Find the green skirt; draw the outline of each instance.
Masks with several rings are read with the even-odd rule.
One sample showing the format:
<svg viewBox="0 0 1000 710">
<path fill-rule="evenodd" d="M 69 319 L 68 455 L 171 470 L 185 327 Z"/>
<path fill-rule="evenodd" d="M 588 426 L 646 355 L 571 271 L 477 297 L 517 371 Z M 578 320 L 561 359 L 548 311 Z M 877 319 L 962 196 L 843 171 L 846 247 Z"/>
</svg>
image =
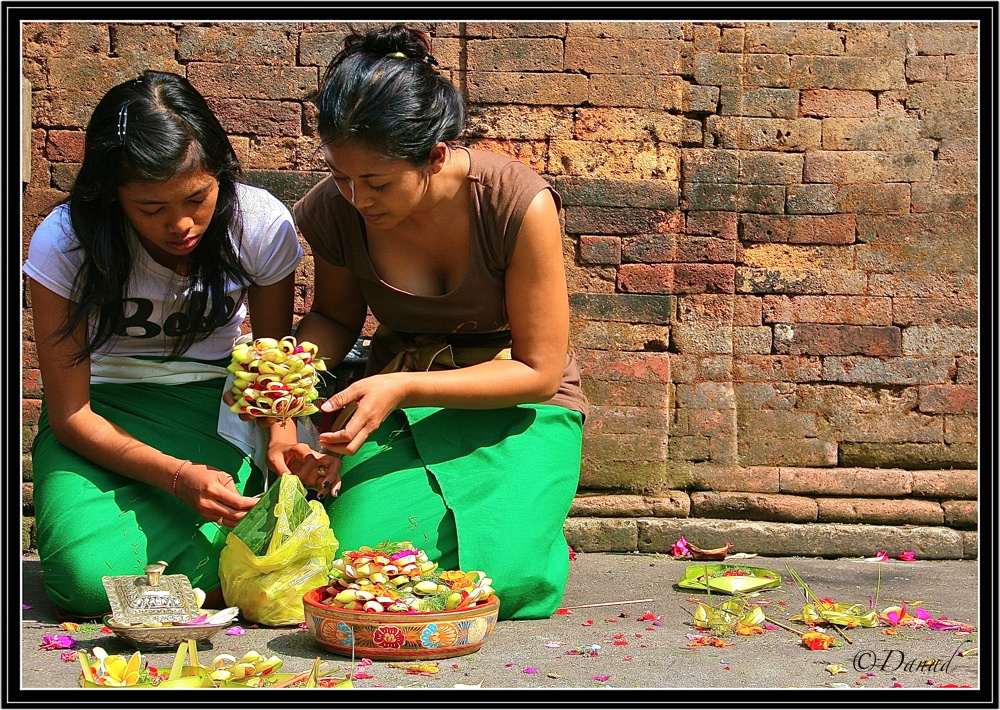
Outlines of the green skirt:
<svg viewBox="0 0 1000 710">
<path fill-rule="evenodd" d="M 581 462 L 582 414 L 554 405 L 525 405 L 499 410 L 460 410 L 433 408 L 412 408 L 393 412 L 354 456 L 344 457 L 343 482 L 338 498 L 327 498 L 326 505 L 341 552 L 386 541 L 411 541 L 445 569 L 482 570 L 491 578 L 500 602 L 500 619 L 548 618 L 558 607 L 565 591 L 570 559 L 562 528 L 577 489 Z"/>
<path fill-rule="evenodd" d="M 207 521 L 185 503 L 161 489 L 108 471 L 66 448 L 54 438 L 44 405 L 32 450 L 32 461 L 38 550 L 48 596 L 60 610 L 77 616 L 94 617 L 111 610 L 102 581 L 103 576 L 142 575 L 144 565 L 161 560 L 168 562 L 167 574 L 186 574 L 192 585 L 210 593 L 219 587 L 219 557 L 229 530 Z M 135 438 L 171 456 L 213 466 L 232 474 L 239 492 L 252 496 L 262 491 L 262 477 L 246 454 L 217 434 L 219 408 L 225 379 L 216 379 L 179 385 L 131 384 L 98 384 L 90 386 L 92 410 L 129 432 Z"/>
</svg>

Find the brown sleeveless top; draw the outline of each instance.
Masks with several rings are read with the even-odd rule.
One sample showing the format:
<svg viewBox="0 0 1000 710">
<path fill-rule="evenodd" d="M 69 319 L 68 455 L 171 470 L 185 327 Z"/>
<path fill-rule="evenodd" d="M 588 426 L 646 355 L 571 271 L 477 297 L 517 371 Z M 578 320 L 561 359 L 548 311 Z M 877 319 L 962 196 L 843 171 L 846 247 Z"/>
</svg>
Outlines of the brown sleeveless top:
<svg viewBox="0 0 1000 710">
<path fill-rule="evenodd" d="M 461 148 L 469 153 L 470 164 L 468 179 L 472 214 L 468 265 L 463 282 L 451 291 L 440 296 L 422 296 L 401 291 L 381 280 L 369 258 L 364 222 L 357 210 L 343 197 L 329 175 L 310 190 L 293 208 L 296 224 L 315 255 L 336 266 L 347 267 L 358 280 L 370 310 L 383 329 L 393 331 L 406 342 L 433 340 L 458 346 L 510 345 L 510 334 L 504 294 L 504 277 L 526 210 L 538 192 L 549 189 L 559 210 L 562 199 L 543 178 L 518 160 L 485 151 Z M 573 351 L 569 350 L 560 391 L 546 403 L 562 406 L 586 414 L 590 406 L 580 387 L 580 373 Z M 369 362 L 368 372 L 379 372 L 386 363 Z M 373 341 L 372 356 L 380 350 Z"/>
</svg>

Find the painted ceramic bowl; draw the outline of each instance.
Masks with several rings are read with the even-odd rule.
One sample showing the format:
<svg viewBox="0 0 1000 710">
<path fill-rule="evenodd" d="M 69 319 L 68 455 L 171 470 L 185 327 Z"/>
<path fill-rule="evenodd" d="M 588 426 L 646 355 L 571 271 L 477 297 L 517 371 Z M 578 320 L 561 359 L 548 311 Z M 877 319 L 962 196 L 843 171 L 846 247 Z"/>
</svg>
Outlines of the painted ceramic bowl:
<svg viewBox="0 0 1000 710">
<path fill-rule="evenodd" d="M 491 635 L 496 625 L 500 603 L 496 595 L 491 595 L 487 602 L 471 608 L 447 611 L 396 613 L 386 612 L 372 613 L 359 610 L 347 610 L 322 604 L 320 600 L 325 597 L 327 586 L 322 586 L 304 594 L 303 603 L 308 631 L 321 646 L 338 655 L 370 658 L 374 660 L 430 660 L 460 656 L 476 652 Z"/>
</svg>

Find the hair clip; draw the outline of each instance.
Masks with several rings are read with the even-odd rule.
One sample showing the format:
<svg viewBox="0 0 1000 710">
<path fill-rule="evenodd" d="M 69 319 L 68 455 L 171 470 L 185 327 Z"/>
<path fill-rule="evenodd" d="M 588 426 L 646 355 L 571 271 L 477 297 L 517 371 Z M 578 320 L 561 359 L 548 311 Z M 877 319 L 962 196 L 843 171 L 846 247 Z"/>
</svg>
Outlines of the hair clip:
<svg viewBox="0 0 1000 710">
<path fill-rule="evenodd" d="M 128 110 L 128 101 L 120 109 L 118 121 L 118 136 L 120 144 L 124 146 L 127 128 Z"/>
<path fill-rule="evenodd" d="M 426 54 L 425 61 L 432 65 L 437 66 L 439 66 L 439 63 L 430 53 Z"/>
<path fill-rule="evenodd" d="M 388 57 L 400 59 L 405 59 L 406 57 L 405 53 L 400 52 L 396 52 L 385 55 Z"/>
</svg>

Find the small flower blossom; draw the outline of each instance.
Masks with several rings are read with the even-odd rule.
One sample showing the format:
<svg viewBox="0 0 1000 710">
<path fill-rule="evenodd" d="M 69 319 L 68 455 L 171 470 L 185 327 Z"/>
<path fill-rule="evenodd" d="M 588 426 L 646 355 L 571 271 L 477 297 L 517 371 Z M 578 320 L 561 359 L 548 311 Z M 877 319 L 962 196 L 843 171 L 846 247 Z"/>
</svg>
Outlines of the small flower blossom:
<svg viewBox="0 0 1000 710">
<path fill-rule="evenodd" d="M 688 547 L 688 543 L 682 535 L 672 546 L 671 549 L 671 554 L 673 557 L 690 556 L 690 550 Z"/>
<path fill-rule="evenodd" d="M 50 650 L 64 648 L 73 648 L 77 642 L 71 637 L 63 635 L 47 635 L 43 637 L 43 641 L 40 648 Z"/>
</svg>

